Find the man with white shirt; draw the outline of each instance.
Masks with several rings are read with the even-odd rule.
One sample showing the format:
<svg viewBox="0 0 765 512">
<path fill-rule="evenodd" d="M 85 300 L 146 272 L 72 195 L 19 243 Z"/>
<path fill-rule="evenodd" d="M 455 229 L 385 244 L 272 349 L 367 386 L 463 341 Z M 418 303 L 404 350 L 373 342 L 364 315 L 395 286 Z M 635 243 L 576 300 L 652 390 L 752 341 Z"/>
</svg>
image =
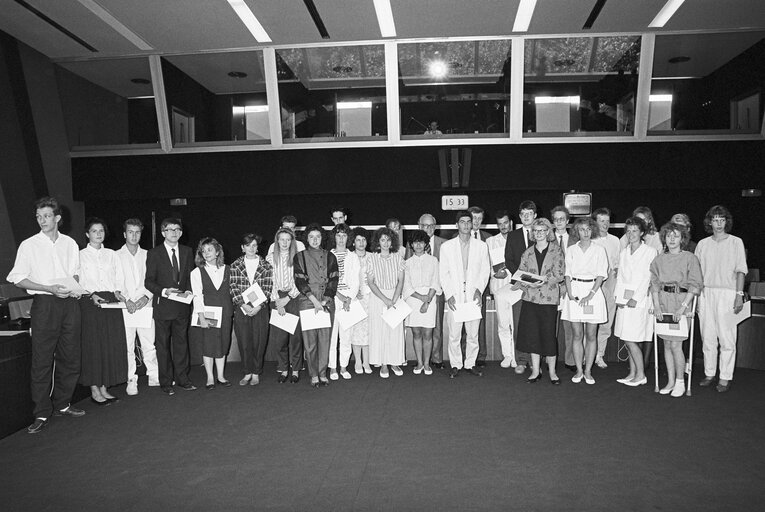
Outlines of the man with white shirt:
<svg viewBox="0 0 765 512">
<path fill-rule="evenodd" d="M 494 297 L 494 302 L 496 311 L 498 336 L 500 340 L 503 358 L 500 364 L 502 368 L 516 367 L 513 336 L 514 324 L 513 325 L 512 305 L 509 300 L 508 289 L 502 289 L 510 283 L 511 277 L 506 268 L 504 258 L 506 242 L 511 229 L 512 223 L 506 210 L 499 210 L 495 216 L 500 233 L 486 239 L 492 265 L 492 274 L 489 284 L 490 291 Z"/>
<path fill-rule="evenodd" d="M 456 322 L 454 316 L 458 305 L 473 302 L 480 308 L 481 296 L 488 282 L 491 267 L 486 243 L 471 236 L 472 226 L 472 215 L 467 211 L 459 211 L 456 217 L 458 236 L 442 244 L 439 265 L 439 274 L 447 305 L 446 320 L 449 330 L 449 343 L 448 347 L 451 370 L 450 377 L 454 378 L 463 367 L 473 375 L 482 376 L 482 371 L 474 365 L 478 354 L 478 331 L 480 319 L 463 322 Z M 464 364 L 460 341 L 463 323 L 467 334 L 466 339 Z"/>
<path fill-rule="evenodd" d="M 567 227 L 570 217 L 570 212 L 564 205 L 555 206 L 551 211 L 551 218 L 554 229 L 554 235 L 565 256 L 565 254 L 571 244 L 575 242 L 570 238 Z M 570 370 L 576 372 L 575 362 L 573 352 L 573 328 L 570 322 L 561 318 L 559 313 L 559 324 L 564 334 L 564 346 L 563 351 L 564 366 Z M 565 282 L 560 285 L 561 296 L 560 300 L 563 301 L 566 291 Z"/>
<path fill-rule="evenodd" d="M 23 241 L 19 246 L 14 266 L 6 279 L 32 295 L 31 322 L 32 355 L 30 379 L 35 421 L 26 429 L 29 434 L 39 433 L 46 426 L 51 415 L 75 417 L 83 416 L 85 412 L 69 405 L 80 374 L 81 352 L 79 294 L 65 285 L 55 283 L 66 278 L 77 280 L 80 271 L 79 260 L 79 248 L 74 240 L 58 231 L 61 220 L 61 210 L 55 198 L 43 197 L 36 202 L 36 220 L 41 229 L 39 233 Z"/>
<path fill-rule="evenodd" d="M 297 224 L 297 220 L 295 216 L 291 215 L 286 215 L 281 218 L 280 227 L 283 228 L 290 229 L 294 235 Z M 297 239 L 296 235 L 295 237 L 296 246 L 298 252 L 305 250 L 305 246 L 303 242 Z M 267 255 L 272 255 L 274 251 L 275 243 L 271 243 L 267 251 Z"/>
<path fill-rule="evenodd" d="M 598 225 L 599 237 L 593 237 L 592 242 L 602 246 L 606 251 L 609 264 L 609 271 L 607 279 L 602 282 L 602 291 L 605 297 L 607 312 L 607 322 L 598 325 L 597 342 L 597 352 L 595 364 L 602 369 L 607 367 L 604 357 L 608 341 L 611 335 L 616 311 L 615 297 L 614 293 L 620 253 L 621 248 L 619 238 L 609 233 L 611 212 L 608 208 L 598 208 L 591 215 Z"/>
<path fill-rule="evenodd" d="M 526 249 L 534 243 L 531 228 L 533 222 L 537 216 L 537 205 L 532 201 L 526 200 L 521 203 L 519 207 L 519 218 L 522 224 L 521 228 L 511 231 L 508 235 L 505 251 L 505 264 L 510 275 L 516 272 L 520 264 L 522 254 Z M 529 363 L 529 354 L 515 349 L 515 356 L 516 362 L 515 373 L 520 374 L 524 373 Z M 517 326 L 518 324 L 521 306 L 521 301 L 517 301 L 513 306 L 513 325 Z M 513 336 L 515 344 L 517 345 L 517 331 L 513 331 Z"/>
<path fill-rule="evenodd" d="M 130 218 L 123 223 L 123 235 L 126 243 L 116 253 L 117 273 L 116 296 L 127 305 L 123 312 L 126 333 L 128 368 L 126 391 L 128 395 L 138 395 L 138 377 L 136 373 L 135 340 L 138 335 L 143 362 L 145 366 L 149 386 L 159 386 L 158 365 L 155 347 L 155 328 L 152 316 L 151 300 L 154 296 L 144 285 L 146 270 L 147 251 L 139 246 L 143 228 L 142 222 L 136 218 Z M 145 324 L 139 327 L 135 320 L 139 311 L 148 317 Z"/>
</svg>

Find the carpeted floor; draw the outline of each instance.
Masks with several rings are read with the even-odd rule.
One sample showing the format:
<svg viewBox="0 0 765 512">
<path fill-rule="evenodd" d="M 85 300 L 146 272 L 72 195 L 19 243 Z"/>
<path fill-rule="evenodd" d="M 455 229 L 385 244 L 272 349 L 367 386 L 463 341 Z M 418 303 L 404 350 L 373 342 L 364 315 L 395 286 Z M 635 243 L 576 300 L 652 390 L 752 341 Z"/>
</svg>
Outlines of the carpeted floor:
<svg viewBox="0 0 765 512">
<path fill-rule="evenodd" d="M 596 385 L 572 384 L 568 370 L 560 369 L 563 385 L 554 387 L 545 379 L 533 384 L 492 362 L 481 379 L 464 373 L 452 381 L 444 369 L 430 377 L 412 375 L 410 365 L 403 377 L 384 380 L 375 374 L 332 383 L 328 388 L 312 389 L 304 376 L 299 384 L 277 384 L 274 364 L 268 364 L 261 385 L 184 392 L 168 397 L 142 380 L 139 396 L 125 397 L 124 386 L 115 389 L 123 401 L 102 409 L 85 400 L 78 405 L 88 412 L 83 418 L 55 418 L 38 436 L 19 432 L 0 441 L 0 510 L 194 511 L 261 510 L 324 511 L 349 510 L 603 510 L 614 511 L 757 510 L 765 497 L 765 374 L 738 369 L 731 392 L 724 394 L 694 386 L 692 397 L 673 398 L 654 394 L 652 384 L 630 389 L 614 381 L 626 373 L 626 364 L 613 364 L 606 370 L 595 370 Z M 226 376 L 234 382 L 240 378 L 239 364 L 230 364 Z M 198 386 L 204 384 L 203 369 L 194 367 L 191 377 Z"/>
</svg>

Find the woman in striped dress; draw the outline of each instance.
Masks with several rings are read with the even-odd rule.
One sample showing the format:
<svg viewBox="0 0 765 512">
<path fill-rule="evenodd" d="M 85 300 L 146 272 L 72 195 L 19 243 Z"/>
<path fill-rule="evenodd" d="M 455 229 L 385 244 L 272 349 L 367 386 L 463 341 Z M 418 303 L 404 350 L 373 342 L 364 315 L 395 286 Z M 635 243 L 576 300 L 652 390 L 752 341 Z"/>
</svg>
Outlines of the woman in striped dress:
<svg viewBox="0 0 765 512">
<path fill-rule="evenodd" d="M 382 315 L 386 309 L 392 308 L 401 295 L 404 283 L 404 261 L 399 252 L 399 241 L 395 232 L 385 227 L 377 230 L 373 237 L 372 246 L 374 251 L 369 257 L 367 272 L 368 283 L 372 293 L 370 297 L 369 310 L 369 348 L 371 365 L 380 366 L 380 376 L 388 379 L 388 364 L 397 376 L 403 375 L 400 365 L 404 364 L 405 358 L 404 331 L 400 325 L 392 328 L 383 320 Z"/>
<path fill-rule="evenodd" d="M 371 293 L 366 272 L 370 255 L 366 250 L 370 243 L 370 233 L 364 228 L 358 227 L 353 229 L 351 236 L 353 249 L 360 263 L 360 279 L 357 297 L 365 311 L 369 312 L 369 302 Z M 355 361 L 354 370 L 356 374 L 372 374 L 369 359 L 369 316 L 353 326 L 351 332 L 351 345 Z"/>
</svg>

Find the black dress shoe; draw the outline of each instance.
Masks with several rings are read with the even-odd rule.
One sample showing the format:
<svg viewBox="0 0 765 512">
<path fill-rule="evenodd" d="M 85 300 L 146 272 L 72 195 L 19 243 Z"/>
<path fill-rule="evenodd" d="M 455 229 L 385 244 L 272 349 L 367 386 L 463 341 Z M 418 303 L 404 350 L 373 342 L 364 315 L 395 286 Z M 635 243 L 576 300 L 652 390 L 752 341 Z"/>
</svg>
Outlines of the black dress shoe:
<svg viewBox="0 0 765 512">
<path fill-rule="evenodd" d="M 486 362 L 483 360 L 478 360 L 480 361 L 476 361 L 476 366 L 480 367 L 478 368 L 483 368 L 486 366 Z"/>
<path fill-rule="evenodd" d="M 208 390 L 214 390 L 215 388 L 215 384 L 206 384 L 205 388 Z"/>
<path fill-rule="evenodd" d="M 290 376 L 290 382 L 294 384 L 299 382 L 300 378 L 299 375 L 294 375 L 294 374 Z"/>
<path fill-rule="evenodd" d="M 172 386 L 161 386 L 161 391 L 168 395 L 169 396 L 171 396 L 175 394 L 174 390 Z"/>
<path fill-rule="evenodd" d="M 229 381 L 222 381 L 218 380 L 218 384 L 222 386 L 227 388 L 232 386 L 231 382 Z"/>
<path fill-rule="evenodd" d="M 483 374 L 481 370 L 477 367 L 472 367 L 474 368 L 467 369 L 467 370 L 470 374 L 478 377 L 482 377 Z"/>
<path fill-rule="evenodd" d="M 80 417 L 86 415 L 85 411 L 70 406 L 65 409 L 61 410 L 54 410 L 54 416 L 59 416 Z"/>
<path fill-rule="evenodd" d="M 110 403 L 116 403 L 120 402 L 120 399 L 118 397 L 114 396 L 110 398 L 107 398 L 107 401 Z"/>
<path fill-rule="evenodd" d="M 577 372 L 577 369 L 575 365 L 571 365 L 565 364 L 564 367 L 569 370 L 575 373 Z"/>
<path fill-rule="evenodd" d="M 537 377 L 529 378 L 527 379 L 527 383 L 534 383 L 540 380 L 542 377 L 541 373 L 536 376 Z"/>
<path fill-rule="evenodd" d="M 433 362 L 431 362 L 431 367 L 435 369 L 443 369 L 444 367 L 444 366 L 443 362 L 437 362 L 439 363 Z"/>
<path fill-rule="evenodd" d="M 278 383 L 283 383 L 287 381 L 288 379 L 288 375 L 286 374 L 281 374 L 280 372 L 278 379 Z"/>
<path fill-rule="evenodd" d="M 93 403 L 100 406 L 107 406 L 111 404 L 111 403 L 108 399 L 104 399 L 104 401 L 99 401 L 92 397 L 90 399 L 92 403 Z"/>
<path fill-rule="evenodd" d="M 181 388 L 187 391 L 192 391 L 198 389 L 190 382 L 187 383 L 180 386 Z"/>
<path fill-rule="evenodd" d="M 46 427 L 48 423 L 47 419 L 40 418 L 36 418 L 32 424 L 27 427 L 27 432 L 30 434 L 34 434 L 38 433 Z"/>
<path fill-rule="evenodd" d="M 554 385 L 560 385 L 560 379 L 556 379 L 558 378 L 554 379 L 550 379 L 551 384 Z"/>
<path fill-rule="evenodd" d="M 319 382 L 320 386 L 325 387 L 329 386 L 329 381 L 325 379 L 320 379 Z"/>
<path fill-rule="evenodd" d="M 450 378 L 453 379 L 457 377 L 459 373 L 459 369 L 455 367 L 452 367 L 450 371 Z"/>
</svg>

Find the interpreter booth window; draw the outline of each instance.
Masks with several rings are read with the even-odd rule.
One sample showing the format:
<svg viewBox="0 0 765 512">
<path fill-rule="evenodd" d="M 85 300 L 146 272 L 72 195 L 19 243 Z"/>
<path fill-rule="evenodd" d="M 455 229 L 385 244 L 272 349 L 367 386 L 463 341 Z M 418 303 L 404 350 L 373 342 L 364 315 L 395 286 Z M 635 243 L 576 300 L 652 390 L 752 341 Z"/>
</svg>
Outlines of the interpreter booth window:
<svg viewBox="0 0 765 512">
<path fill-rule="evenodd" d="M 173 143 L 175 147 L 193 146 L 266 144 L 270 143 L 270 131 L 263 56 L 262 51 L 233 52 L 169 56 L 163 57 L 162 66 L 169 120 Z"/>
<path fill-rule="evenodd" d="M 765 32 L 750 32 L 676 35 L 660 35 L 656 37 L 650 99 L 648 131 L 649 135 L 698 134 L 720 133 L 735 134 L 755 134 L 761 131 L 763 115 L 762 92 L 765 88 Z"/>
<path fill-rule="evenodd" d="M 275 51 L 280 106 L 283 143 L 328 142 L 380 140 L 387 140 L 387 120 L 384 46 L 379 44 L 328 47 L 279 49 Z"/>
<path fill-rule="evenodd" d="M 523 121 L 523 137 L 538 137 L 582 135 L 632 136 L 634 132 L 635 106 L 638 80 L 641 43 L 640 35 L 629 36 L 529 39 L 525 41 Z"/>
<path fill-rule="evenodd" d="M 70 148 L 74 150 L 103 149 L 107 146 L 159 147 L 159 130 L 148 57 L 62 62 L 55 66 L 55 74 Z"/>
<path fill-rule="evenodd" d="M 486 40 L 404 43 L 398 45 L 400 121 L 401 139 L 508 137 L 509 132 L 511 40 L 503 39 Z"/>
</svg>

